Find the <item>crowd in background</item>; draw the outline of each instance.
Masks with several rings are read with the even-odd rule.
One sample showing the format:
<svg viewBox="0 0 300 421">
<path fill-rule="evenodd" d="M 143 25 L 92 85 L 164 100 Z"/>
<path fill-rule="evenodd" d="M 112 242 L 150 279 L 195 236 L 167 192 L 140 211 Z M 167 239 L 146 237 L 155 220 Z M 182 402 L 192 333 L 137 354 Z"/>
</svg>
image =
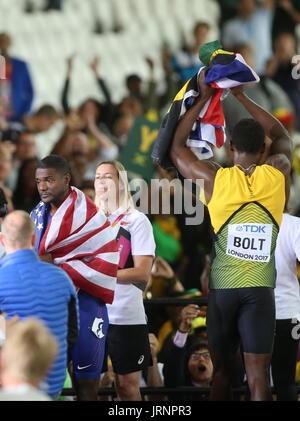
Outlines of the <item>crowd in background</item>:
<svg viewBox="0 0 300 421">
<path fill-rule="evenodd" d="M 66 63 L 66 73 L 61 76 L 61 89 L 60 108 L 47 103 L 33 110 L 34 96 L 39 89 L 30 71 L 30 62 L 11 56 L 10 50 L 14 40 L 10 34 L 0 30 L 0 51 L 5 60 L 5 79 L 0 79 L 0 186 L 5 193 L 10 211 L 18 209 L 30 212 L 40 200 L 35 183 L 35 173 L 39 159 L 43 157 L 36 141 L 36 136 L 41 133 L 47 133 L 59 120 L 64 128 L 49 152 L 66 158 L 72 169 L 72 185 L 80 189 L 94 201 L 94 177 L 97 166 L 101 161 L 117 160 L 127 146 L 127 139 L 137 116 L 142 116 L 152 121 L 160 123 L 172 100 L 184 83 L 198 71 L 201 64 L 198 54 L 200 47 L 210 39 L 211 24 L 204 20 L 194 24 L 191 45 L 183 45 L 178 51 L 171 51 L 166 44 L 161 44 L 161 63 L 164 73 L 164 90 L 159 89 L 155 74 L 155 62 L 145 53 L 145 60 L 150 74 L 146 81 L 138 74 L 128 74 L 124 82 L 128 93 L 116 104 L 108 83 L 109 74 L 103 74 L 101 66 L 101 55 L 95 57 L 89 65 L 104 100 L 88 97 L 76 107 L 71 106 L 69 100 L 74 58 L 70 57 Z M 292 174 L 290 208 L 293 215 L 300 216 L 300 75 L 295 58 L 299 52 L 300 40 L 296 29 L 300 22 L 300 2 L 296 0 L 228 0 L 218 2 L 221 14 L 219 23 L 220 39 L 225 49 L 241 54 L 246 61 L 260 75 L 260 83 L 246 87 L 245 91 L 248 96 L 277 117 L 290 133 L 294 141 L 294 160 Z M 148 385 L 182 386 L 186 385 L 209 386 L 213 374 L 206 341 L 205 307 L 189 306 L 146 307 L 149 327 L 152 358 L 159 373 L 158 377 L 151 377 L 152 373 L 143 373 Z M 151 281 L 145 293 L 145 298 L 168 297 L 185 298 L 207 296 L 207 279 L 209 275 L 209 256 L 212 243 L 209 216 L 205 209 L 203 224 L 193 226 L 185 225 L 185 214 L 147 214 L 153 228 L 157 259 L 152 271 Z M 234 97 L 229 95 L 222 103 L 226 120 L 226 133 L 229 140 L 234 125 L 242 118 L 250 116 L 239 105 Z M 224 166 L 230 166 L 233 161 L 227 141 L 221 150 L 214 149 L 214 159 Z M 109 369 L 102 379 L 102 387 L 113 384 L 113 374 Z M 48 1 L 46 8 L 59 10 L 65 6 L 63 1 Z M 243 385 L 244 375 L 241 361 L 241 372 L 237 375 L 236 386 Z M 155 177 L 172 177 L 158 168 Z M 26 12 L 35 13 L 30 8 L 32 2 L 28 1 Z M 184 339 L 178 337 L 178 331 L 188 334 Z M 175 337 L 180 346 L 173 345 Z"/>
</svg>

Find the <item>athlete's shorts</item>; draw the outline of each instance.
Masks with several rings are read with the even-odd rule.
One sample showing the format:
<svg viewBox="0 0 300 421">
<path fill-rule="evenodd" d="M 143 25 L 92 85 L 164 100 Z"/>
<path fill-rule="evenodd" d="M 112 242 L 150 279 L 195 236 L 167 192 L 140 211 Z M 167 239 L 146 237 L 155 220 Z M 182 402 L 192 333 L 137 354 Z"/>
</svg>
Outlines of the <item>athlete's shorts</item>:
<svg viewBox="0 0 300 421">
<path fill-rule="evenodd" d="M 142 370 L 152 364 L 151 351 L 149 342 L 147 325 L 117 325 L 109 324 L 107 339 L 106 346 L 107 344 L 107 352 L 111 360 L 114 372 L 118 374 L 126 374 Z"/>
<path fill-rule="evenodd" d="M 96 379 L 100 378 L 105 350 L 105 345 L 108 327 L 108 318 L 106 304 L 100 299 L 92 296 L 84 291 L 80 290 L 78 294 L 80 323 L 78 343 L 77 343 L 71 352 L 71 357 L 73 364 L 73 369 L 75 378 L 82 379 Z"/>
<path fill-rule="evenodd" d="M 207 331 L 209 348 L 211 353 L 220 356 L 229 356 L 236 353 L 240 345 L 242 345 L 242 351 L 246 353 L 263 354 L 271 354 L 273 349 L 273 345 L 275 329 L 275 309 L 274 292 L 273 288 L 263 287 L 250 287 L 246 288 L 226 289 L 212 289 L 209 291 L 207 315 Z"/>
</svg>

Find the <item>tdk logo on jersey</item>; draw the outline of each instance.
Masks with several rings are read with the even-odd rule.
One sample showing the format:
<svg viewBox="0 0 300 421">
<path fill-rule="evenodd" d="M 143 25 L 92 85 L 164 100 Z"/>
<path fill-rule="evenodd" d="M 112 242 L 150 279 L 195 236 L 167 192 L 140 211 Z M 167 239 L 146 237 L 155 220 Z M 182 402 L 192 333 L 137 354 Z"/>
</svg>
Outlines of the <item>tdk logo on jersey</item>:
<svg viewBox="0 0 300 421">
<path fill-rule="evenodd" d="M 239 225 L 236 227 L 236 231 L 242 232 L 241 231 L 249 233 L 265 233 L 265 230 L 266 226 L 258 225 L 260 226 L 254 225 L 245 224 L 243 225 Z"/>
</svg>

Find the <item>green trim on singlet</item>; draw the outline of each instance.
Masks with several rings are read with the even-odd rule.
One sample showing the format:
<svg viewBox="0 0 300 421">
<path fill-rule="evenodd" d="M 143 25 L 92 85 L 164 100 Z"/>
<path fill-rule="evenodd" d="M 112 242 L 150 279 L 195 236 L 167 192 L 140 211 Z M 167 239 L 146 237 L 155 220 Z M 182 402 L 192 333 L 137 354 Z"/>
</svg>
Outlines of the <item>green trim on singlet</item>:
<svg viewBox="0 0 300 421">
<path fill-rule="evenodd" d="M 213 260 L 211 268 L 210 289 L 223 289 L 253 287 L 268 287 L 275 288 L 276 271 L 275 266 L 275 250 L 277 237 L 279 230 L 278 225 L 267 209 L 257 202 L 249 202 L 240 207 L 222 226 L 214 238 L 213 253 Z M 264 262 L 243 260 L 226 254 L 229 224 L 248 224 L 246 223 L 263 224 L 272 224 L 272 232 L 270 256 L 269 262 Z"/>
</svg>

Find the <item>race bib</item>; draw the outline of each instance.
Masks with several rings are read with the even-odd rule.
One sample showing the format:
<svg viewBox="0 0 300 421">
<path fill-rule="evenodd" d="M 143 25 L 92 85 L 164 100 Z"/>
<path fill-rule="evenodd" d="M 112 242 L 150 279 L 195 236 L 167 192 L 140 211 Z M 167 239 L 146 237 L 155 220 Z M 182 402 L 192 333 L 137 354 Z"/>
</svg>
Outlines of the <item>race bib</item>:
<svg viewBox="0 0 300 421">
<path fill-rule="evenodd" d="M 263 224 L 247 223 L 245 224 L 229 224 L 228 229 L 228 234 L 226 254 L 243 260 L 252 261 L 267 262 L 270 260 L 270 256 L 272 236 L 272 224 Z"/>
</svg>

